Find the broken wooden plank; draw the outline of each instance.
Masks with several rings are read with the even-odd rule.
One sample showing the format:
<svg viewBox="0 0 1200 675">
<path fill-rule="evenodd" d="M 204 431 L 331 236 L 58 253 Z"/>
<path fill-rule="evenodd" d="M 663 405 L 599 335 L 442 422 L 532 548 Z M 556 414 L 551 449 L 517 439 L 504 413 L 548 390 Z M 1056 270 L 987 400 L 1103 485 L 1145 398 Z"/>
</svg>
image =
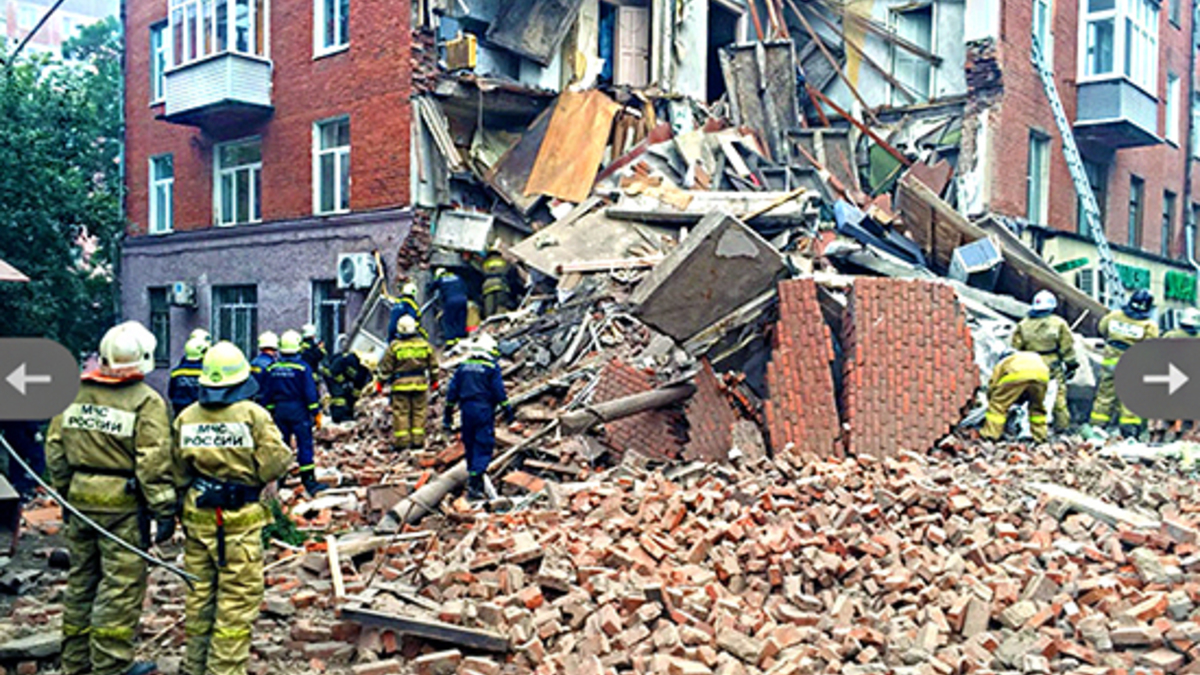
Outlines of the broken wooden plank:
<svg viewBox="0 0 1200 675">
<path fill-rule="evenodd" d="M 337 537 L 331 534 L 326 536 L 325 540 L 330 573 L 333 587 L 335 600 L 342 600 L 345 596 L 345 590 L 344 581 L 341 569 Z"/>
<path fill-rule="evenodd" d="M 510 647 L 509 639 L 502 635 L 488 631 L 466 628 L 430 619 L 389 614 L 361 608 L 346 607 L 341 610 L 341 617 L 363 625 L 389 629 L 401 634 L 478 649 L 483 651 L 504 653 L 509 651 Z"/>
<path fill-rule="evenodd" d="M 819 36 L 800 9 L 793 0 L 786 0 L 788 6 L 799 20 L 809 35 L 836 73 L 859 103 L 863 111 L 876 125 L 879 121 L 844 71 L 827 49 Z"/>
<path fill-rule="evenodd" d="M 595 89 L 583 93 L 563 92 L 559 98 L 524 191 L 525 197 L 541 194 L 576 203 L 584 201 L 590 193 L 604 155 L 614 118 L 620 106 L 605 94 Z"/>
<path fill-rule="evenodd" d="M 1104 521 L 1113 526 L 1124 524 L 1136 528 L 1159 529 L 1161 524 L 1157 520 L 1101 500 L 1074 489 L 1052 483 L 1032 482 L 1024 485 L 1025 490 L 1033 494 L 1043 494 L 1054 500 L 1063 502 L 1073 509 Z"/>
</svg>

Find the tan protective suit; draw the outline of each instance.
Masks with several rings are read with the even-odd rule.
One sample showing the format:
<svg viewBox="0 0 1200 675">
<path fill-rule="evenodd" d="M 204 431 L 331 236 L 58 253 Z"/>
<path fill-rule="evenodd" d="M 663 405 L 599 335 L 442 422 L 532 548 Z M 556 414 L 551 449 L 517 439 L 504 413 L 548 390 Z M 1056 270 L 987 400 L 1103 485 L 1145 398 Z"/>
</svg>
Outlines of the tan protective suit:
<svg viewBox="0 0 1200 675">
<path fill-rule="evenodd" d="M 183 670 L 184 675 L 244 675 L 249 659 L 252 627 L 259 614 L 264 592 L 262 528 L 271 521 L 271 514 L 255 495 L 239 508 L 217 509 L 197 506 L 200 481 L 211 481 L 255 492 L 285 475 L 293 459 L 269 413 L 256 403 L 244 400 L 225 406 L 193 405 L 178 417 L 174 426 L 176 479 L 181 487 L 187 486 L 181 519 L 186 535 L 184 558 L 185 569 L 200 578 L 186 598 L 186 625 L 187 645 Z"/>
<path fill-rule="evenodd" d="M 421 335 L 403 335 L 390 344 L 378 368 L 377 375 L 379 380 L 390 383 L 391 401 L 393 416 L 393 450 L 424 449 L 429 387 L 437 383 L 438 367 L 437 358 L 431 345 Z"/>
<path fill-rule="evenodd" d="M 1078 364 L 1075 353 L 1073 336 L 1066 321 L 1059 316 L 1052 314 L 1046 316 L 1028 317 L 1019 322 L 1012 337 L 1012 345 L 1015 350 L 1037 352 L 1043 359 L 1050 370 L 1051 376 L 1058 381 L 1057 394 L 1053 403 L 1053 425 L 1056 430 L 1066 430 L 1070 424 L 1070 416 L 1067 403 L 1066 374 L 1067 368 Z"/>
<path fill-rule="evenodd" d="M 77 508 L 110 532 L 133 546 L 145 548 L 149 545 L 139 527 L 139 508 L 144 519 L 173 514 L 176 495 L 172 480 L 168 406 L 162 398 L 138 377 L 122 380 L 88 372 L 72 405 L 50 422 L 46 438 L 47 467 L 53 486 Z M 146 563 L 135 555 L 118 547 L 78 520 L 69 520 L 65 529 L 72 560 L 64 604 L 62 661 L 64 674 L 114 675 L 125 671 L 133 663 L 135 630 L 141 615 L 147 576 Z"/>
<path fill-rule="evenodd" d="M 1130 347 L 1144 340 L 1157 338 L 1159 334 L 1158 325 L 1151 319 L 1136 319 L 1129 316 L 1122 310 L 1113 310 L 1100 321 L 1098 328 L 1100 336 L 1105 339 L 1106 344 L 1102 354 L 1102 367 L 1091 414 L 1091 424 L 1102 427 L 1106 426 L 1111 422 L 1114 408 L 1119 408 L 1120 412 L 1118 421 L 1119 425 L 1139 425 L 1143 420 L 1119 402 L 1115 389 L 1115 370 L 1122 354 Z"/>
<path fill-rule="evenodd" d="M 1040 355 L 1034 352 L 1023 351 L 1015 353 L 1001 361 L 993 371 L 988 390 L 989 402 L 980 436 L 986 439 L 999 440 L 1003 435 L 1009 410 L 1015 405 L 1025 402 L 1029 403 L 1029 421 L 1034 441 L 1043 442 L 1048 436 L 1046 413 L 1044 401 L 1051 372 Z"/>
</svg>

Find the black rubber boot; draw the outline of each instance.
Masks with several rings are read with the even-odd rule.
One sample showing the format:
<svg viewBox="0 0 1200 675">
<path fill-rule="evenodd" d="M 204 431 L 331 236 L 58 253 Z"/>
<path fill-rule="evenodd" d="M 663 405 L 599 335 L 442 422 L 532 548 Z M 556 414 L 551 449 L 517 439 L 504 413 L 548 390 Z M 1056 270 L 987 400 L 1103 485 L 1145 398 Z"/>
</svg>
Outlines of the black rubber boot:
<svg viewBox="0 0 1200 675">
<path fill-rule="evenodd" d="M 1120 433 L 1123 438 L 1136 440 L 1139 436 L 1140 432 L 1140 427 L 1136 425 L 1120 425 Z"/>
<path fill-rule="evenodd" d="M 468 501 L 484 501 L 486 497 L 483 479 L 483 475 L 478 473 L 473 473 L 468 476 L 467 491 L 467 497 Z"/>
<path fill-rule="evenodd" d="M 124 675 L 150 675 L 159 671 L 155 662 L 136 661 L 126 670 Z"/>
<path fill-rule="evenodd" d="M 302 483 L 307 493 L 310 497 L 314 497 L 319 493 L 329 488 L 328 486 L 316 480 L 313 471 L 301 472 Z"/>
</svg>

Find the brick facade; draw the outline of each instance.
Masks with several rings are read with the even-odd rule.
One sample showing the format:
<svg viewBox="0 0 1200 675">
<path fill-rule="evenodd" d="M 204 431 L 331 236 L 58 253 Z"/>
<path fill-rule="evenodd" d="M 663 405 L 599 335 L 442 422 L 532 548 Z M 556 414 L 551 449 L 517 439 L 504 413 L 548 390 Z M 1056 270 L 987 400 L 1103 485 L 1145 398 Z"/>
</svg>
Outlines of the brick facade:
<svg viewBox="0 0 1200 675">
<path fill-rule="evenodd" d="M 684 431 L 683 417 L 678 410 L 668 408 L 641 412 L 605 424 L 605 443 L 618 452 L 634 451 L 651 459 L 664 461 L 678 458 L 682 448 L 681 437 Z M 635 394 L 651 391 L 656 385 L 653 375 L 617 360 L 612 360 L 605 367 L 591 399 L 592 404 L 603 403 Z"/>
<path fill-rule="evenodd" d="M 172 152 L 175 165 L 175 232 L 208 228 L 213 221 L 213 143 L 256 135 L 262 135 L 262 212 L 264 222 L 302 218 L 313 214 L 313 123 L 348 114 L 351 128 L 351 211 L 366 211 L 405 205 L 410 202 L 410 66 L 412 38 L 408 4 L 352 0 L 350 15 L 350 47 L 345 51 L 313 59 L 313 0 L 270 0 L 270 56 L 274 66 L 272 96 L 274 117 L 258 127 L 222 130 L 216 139 L 193 128 L 170 124 L 156 119 L 163 111 L 162 104 L 150 106 L 150 26 L 167 19 L 167 0 L 147 0 L 126 5 L 127 210 L 131 237 L 147 233 L 149 157 Z"/>
<path fill-rule="evenodd" d="M 831 366 L 835 357 L 832 336 L 822 317 L 816 294 L 816 283 L 811 279 L 783 281 L 778 285 L 780 318 L 774 329 L 772 354 L 766 377 L 769 396 L 765 404 L 766 423 L 772 447 L 779 453 L 790 443 L 796 452 L 810 452 L 822 456 L 841 453 L 838 439 L 841 431 Z"/>
<path fill-rule="evenodd" d="M 851 454 L 894 455 L 903 450 L 923 451 L 947 435 L 963 417 L 981 380 L 973 357 L 973 340 L 954 289 L 945 283 L 858 278 L 854 283 L 843 322 L 842 346 L 843 350 L 842 411 L 848 426 L 847 449 Z"/>
<path fill-rule="evenodd" d="M 688 425 L 688 441 L 684 448 L 684 457 L 689 460 L 698 460 L 710 462 L 722 462 L 727 460 L 729 451 L 733 444 L 733 428 L 738 419 L 723 392 L 723 385 L 707 361 L 703 361 L 695 379 L 696 393 L 686 402 L 685 409 Z"/>
<path fill-rule="evenodd" d="M 1060 137 L 1040 79 L 1029 57 L 1032 41 L 1032 2 L 1001 2 L 1000 36 L 995 49 L 1002 74 L 1002 92 L 994 99 L 987 122 L 992 154 L 987 174 L 990 211 L 1021 218 L 1027 215 L 1027 177 L 1030 131 L 1050 136 L 1049 215 L 1047 225 L 1058 230 L 1077 231 L 1076 193 L 1062 150 Z M 1190 96 L 1188 71 L 1192 3 L 1183 0 L 1179 26 L 1170 21 L 1167 2 L 1160 8 L 1158 84 L 1158 136 L 1165 135 L 1165 96 L 1168 71 L 1182 78 L 1180 102 L 1181 147 L 1168 143 L 1119 151 L 1081 144 L 1081 152 L 1090 160 L 1107 165 L 1106 198 L 1101 208 L 1105 215 L 1105 230 L 1111 244 L 1127 244 L 1131 175 L 1145 180 L 1141 250 L 1157 254 L 1161 252 L 1164 190 L 1176 194 L 1176 205 L 1171 230 L 1170 257 L 1178 259 L 1183 253 L 1183 229 L 1188 211 L 1184 206 L 1188 117 Z M 1054 0 L 1052 26 L 1054 38 L 1053 61 L 1059 92 L 1068 120 L 1076 117 L 1078 61 L 1078 31 L 1083 29 L 1079 13 L 1079 0 Z M 1200 198 L 1193 190 L 1193 204 Z"/>
</svg>

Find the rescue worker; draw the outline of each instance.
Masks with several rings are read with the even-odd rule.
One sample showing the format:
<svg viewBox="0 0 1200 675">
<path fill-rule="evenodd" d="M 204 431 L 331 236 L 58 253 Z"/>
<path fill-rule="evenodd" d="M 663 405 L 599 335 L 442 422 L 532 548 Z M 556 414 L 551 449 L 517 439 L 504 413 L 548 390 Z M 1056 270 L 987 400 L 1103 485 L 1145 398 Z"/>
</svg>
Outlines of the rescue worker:
<svg viewBox="0 0 1200 675">
<path fill-rule="evenodd" d="M 242 352 L 230 342 L 220 342 L 209 350 L 204 360 L 199 402 L 180 415 L 174 423 L 174 474 L 178 487 L 184 491 L 182 521 L 185 530 L 184 569 L 199 578 L 186 596 L 185 632 L 187 636 L 183 675 L 241 675 L 246 673 L 251 643 L 251 629 L 258 617 L 264 591 L 262 528 L 271 522 L 271 513 L 260 500 L 263 487 L 286 475 L 292 455 L 268 413 L 252 400 L 259 387 Z"/>
<path fill-rule="evenodd" d="M 357 354 L 347 349 L 349 337 L 343 334 L 338 337 L 335 352 L 322 365 L 322 373 L 330 394 L 330 415 L 333 422 L 338 423 L 354 420 L 354 408 L 360 391 L 370 380 L 370 373 L 363 365 Z"/>
<path fill-rule="evenodd" d="M 300 334 L 294 331 L 286 331 L 280 337 L 280 358 L 266 369 L 266 386 L 262 398 L 264 405 L 271 414 L 282 435 L 283 442 L 290 447 L 295 443 L 300 478 L 306 491 L 311 497 L 327 488 L 315 479 L 315 470 L 313 436 L 313 424 L 320 426 L 319 402 L 314 375 L 301 355 L 302 341 Z"/>
<path fill-rule="evenodd" d="M 1193 308 L 1187 308 L 1182 313 L 1178 327 L 1167 332 L 1162 337 L 1166 339 L 1189 339 L 1200 337 L 1200 310 Z M 1155 420 L 1150 423 L 1151 429 L 1150 441 L 1155 442 L 1161 442 L 1167 440 L 1166 435 L 1170 432 L 1176 439 L 1183 430 L 1183 420 Z"/>
<path fill-rule="evenodd" d="M 428 334 L 422 326 L 422 313 L 417 298 L 417 287 L 415 283 L 405 282 L 401 288 L 401 296 L 392 307 L 389 318 L 389 329 L 388 342 L 394 341 L 399 335 L 396 328 L 397 323 L 402 316 L 411 316 L 418 326 L 418 330 L 422 336 L 428 339 Z"/>
<path fill-rule="evenodd" d="M 199 379 L 201 372 L 201 361 L 208 347 L 201 337 L 191 337 L 185 345 L 185 354 L 176 367 L 171 370 L 168 388 L 168 398 L 176 415 L 197 400 L 200 388 Z"/>
<path fill-rule="evenodd" d="M 266 369 L 278 359 L 279 338 L 273 331 L 266 331 L 259 336 L 257 342 L 259 353 L 250 361 L 251 375 L 255 380 L 258 386 L 258 392 L 255 400 L 260 400 L 265 387 Z"/>
<path fill-rule="evenodd" d="M 1045 402 L 1046 392 L 1051 375 L 1050 370 L 1040 354 L 1035 352 L 1006 350 L 994 369 L 988 387 L 988 406 L 980 436 L 986 439 L 998 440 L 1003 436 L 1009 411 L 1012 407 L 1028 402 L 1030 429 L 1035 442 L 1045 442 L 1048 436 Z"/>
<path fill-rule="evenodd" d="M 156 518 L 155 543 L 170 540 L 175 528 L 176 495 L 171 467 L 170 422 L 166 401 L 142 380 L 154 368 L 155 337 L 139 323 L 127 322 L 108 330 L 99 345 L 99 368 L 83 373 L 75 401 L 62 413 L 51 420 L 46 436 L 47 467 L 53 487 L 101 527 L 136 548 L 149 547 L 149 517 Z M 154 663 L 134 662 L 134 640 L 146 590 L 147 566 L 141 558 L 114 544 L 80 520 L 67 518 L 66 533 L 71 562 L 63 610 L 62 671 L 67 675 L 141 675 L 155 671 Z"/>
<path fill-rule="evenodd" d="M 43 444 L 39 436 L 41 424 L 37 421 L 12 420 L 8 421 L 0 421 L 0 434 L 28 465 L 37 477 L 45 473 L 45 457 Z M 19 495 L 22 503 L 28 502 L 36 496 L 38 486 L 33 477 L 15 462 L 8 461 L 6 475 L 13 488 Z M 0 460 L 8 460 L 7 454 L 0 451 Z"/>
<path fill-rule="evenodd" d="M 212 346 L 212 338 L 210 333 L 207 329 L 201 328 L 195 328 L 189 335 L 189 340 L 193 339 L 197 339 L 204 343 L 206 348 Z"/>
<path fill-rule="evenodd" d="M 437 297 L 440 309 L 440 318 L 439 325 L 443 342 L 447 345 L 453 345 L 466 336 L 468 305 L 468 294 L 465 282 L 457 275 L 442 267 L 436 270 L 432 293 Z"/>
<path fill-rule="evenodd" d="M 304 325 L 301 333 L 302 341 L 301 345 L 302 349 L 301 354 L 303 360 L 309 367 L 314 376 L 319 372 L 320 366 L 327 356 L 326 348 L 317 336 L 317 330 L 314 324 L 309 323 Z"/>
<path fill-rule="evenodd" d="M 1157 338 L 1159 334 L 1158 326 L 1151 317 L 1154 301 L 1153 296 L 1144 289 L 1138 289 L 1123 308 L 1110 312 L 1099 323 L 1099 334 L 1105 341 L 1105 347 L 1102 353 L 1102 368 L 1099 378 L 1090 419 L 1092 426 L 1105 427 L 1111 423 L 1114 409 L 1120 409 L 1118 421 L 1122 435 L 1127 437 L 1136 436 L 1142 421 L 1140 417 L 1120 403 L 1116 395 L 1114 374 L 1121 355 L 1132 346 L 1144 340 Z"/>
<path fill-rule="evenodd" d="M 1057 431 L 1065 431 L 1070 425 L 1070 413 L 1067 405 L 1066 384 L 1074 375 L 1079 366 L 1075 352 L 1073 335 L 1066 321 L 1054 313 L 1057 307 L 1057 300 L 1053 293 L 1047 290 L 1041 290 L 1035 295 L 1029 315 L 1018 323 L 1012 337 L 1012 347 L 1019 351 L 1033 351 L 1041 355 L 1058 385 L 1052 404 L 1052 416 L 1053 428 Z"/>
<path fill-rule="evenodd" d="M 455 371 L 448 388 L 442 428 L 448 432 L 452 429 L 453 411 L 456 406 L 461 407 L 461 438 L 465 449 L 468 472 L 467 494 L 470 501 L 484 500 L 484 476 L 492 458 L 495 442 L 495 414 L 497 406 L 502 408 L 509 424 L 515 419 L 515 413 L 508 400 L 500 368 L 491 356 L 496 346 L 495 340 L 485 333 L 477 337 L 468 359 L 461 363 Z"/>
<path fill-rule="evenodd" d="M 432 346 L 418 332 L 416 323 L 411 316 L 402 316 L 397 323 L 398 338 L 390 343 L 378 367 L 377 380 L 389 383 L 393 418 L 393 450 L 421 449 L 425 447 L 425 429 L 428 401 L 428 393 L 431 386 L 436 391 L 438 380 L 438 362 Z"/>
<path fill-rule="evenodd" d="M 483 318 L 490 317 L 512 310 L 512 288 L 510 284 L 511 267 L 497 246 L 493 246 L 488 252 L 482 264 L 484 279 L 482 287 L 483 303 Z"/>
</svg>

